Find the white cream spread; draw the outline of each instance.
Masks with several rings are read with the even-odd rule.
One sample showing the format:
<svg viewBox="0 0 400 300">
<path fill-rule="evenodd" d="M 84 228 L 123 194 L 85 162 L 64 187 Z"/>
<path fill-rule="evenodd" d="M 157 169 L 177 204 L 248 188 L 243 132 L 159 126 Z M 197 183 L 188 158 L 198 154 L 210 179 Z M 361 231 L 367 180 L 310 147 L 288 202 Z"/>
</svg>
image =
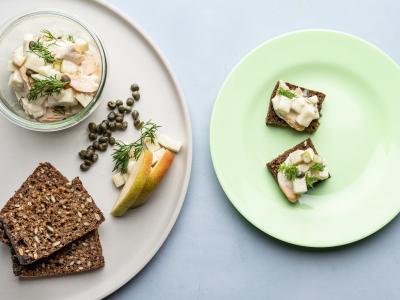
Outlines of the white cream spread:
<svg viewBox="0 0 400 300">
<path fill-rule="evenodd" d="M 293 128 L 299 131 L 302 131 L 309 126 L 312 121 L 320 118 L 317 105 L 319 100 L 317 96 L 308 96 L 308 91 L 297 88 L 294 90 L 290 89 L 285 82 L 279 80 L 279 86 L 275 96 L 272 99 L 273 108 L 277 115 L 288 123 Z"/>
<path fill-rule="evenodd" d="M 50 122 L 62 120 L 79 112 L 91 102 L 99 86 L 100 80 L 101 68 L 98 55 L 87 41 L 75 36 L 60 34 L 44 30 L 40 34 L 34 35 L 29 33 L 24 36 L 21 46 L 15 49 L 9 64 L 12 72 L 9 79 L 9 85 L 14 91 L 22 108 L 28 116 L 42 122 Z M 56 84 L 59 88 L 55 89 Z"/>
<path fill-rule="evenodd" d="M 313 151 L 310 147 L 304 150 L 297 150 L 291 153 L 284 162 L 280 166 L 277 178 L 278 178 L 278 184 L 283 192 L 291 202 L 296 202 L 301 194 L 307 192 L 309 188 L 312 188 L 313 184 L 319 181 L 329 178 L 329 172 L 323 159 Z"/>
</svg>

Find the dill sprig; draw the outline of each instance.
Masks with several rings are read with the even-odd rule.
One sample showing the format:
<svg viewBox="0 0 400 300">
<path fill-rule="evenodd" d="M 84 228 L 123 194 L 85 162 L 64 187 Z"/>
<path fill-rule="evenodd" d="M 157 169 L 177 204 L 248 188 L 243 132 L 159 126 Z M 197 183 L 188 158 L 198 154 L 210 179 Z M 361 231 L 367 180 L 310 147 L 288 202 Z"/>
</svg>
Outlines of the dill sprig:
<svg viewBox="0 0 400 300">
<path fill-rule="evenodd" d="M 46 29 L 44 29 L 41 31 L 44 37 L 49 41 L 55 40 L 56 42 L 57 38 L 53 35 L 53 33 Z"/>
<path fill-rule="evenodd" d="M 278 91 L 278 94 L 286 97 L 290 99 L 294 99 L 292 98 L 296 97 L 296 94 L 289 90 L 285 89 L 284 89 L 281 87 L 279 87 L 277 93 Z"/>
<path fill-rule="evenodd" d="M 73 35 L 68 35 L 67 38 L 67 40 L 74 43 L 75 41 L 75 39 Z"/>
<path fill-rule="evenodd" d="M 56 76 L 49 76 L 51 77 L 47 77 L 44 79 L 37 79 L 32 77 L 33 83 L 30 90 L 29 89 L 28 98 L 29 101 L 33 101 L 40 97 L 44 95 L 51 95 L 56 93 L 60 93 L 63 88 L 64 90 L 64 88 L 68 82 L 62 81 L 57 79 Z"/>
<path fill-rule="evenodd" d="M 141 129 L 140 136 L 135 142 L 128 144 L 121 141 L 117 141 L 116 146 L 112 155 L 113 159 L 115 165 L 113 171 L 119 171 L 125 173 L 127 169 L 131 154 L 135 160 L 138 160 L 143 151 L 145 146 L 144 142 L 146 138 L 150 139 L 151 143 L 155 143 L 156 133 L 159 127 L 161 127 L 149 120 L 143 125 Z"/>
<path fill-rule="evenodd" d="M 283 173 L 288 179 L 292 181 L 295 179 L 298 172 L 298 170 L 297 166 L 293 165 L 285 165 L 283 162 L 279 167 L 278 171 Z"/>
<path fill-rule="evenodd" d="M 51 53 L 47 47 L 43 45 L 43 43 L 38 40 L 39 41 L 31 41 L 29 44 L 29 52 L 33 53 L 44 59 L 46 62 L 51 63 L 55 62 L 56 60 L 55 56 Z"/>
<path fill-rule="evenodd" d="M 325 166 L 321 163 L 314 163 L 313 165 L 309 167 L 309 171 L 320 171 L 322 172 L 324 170 Z"/>
<path fill-rule="evenodd" d="M 313 188 L 314 184 L 319 181 L 319 179 L 313 176 L 311 176 L 307 174 L 306 173 L 305 177 L 307 188 Z"/>
</svg>

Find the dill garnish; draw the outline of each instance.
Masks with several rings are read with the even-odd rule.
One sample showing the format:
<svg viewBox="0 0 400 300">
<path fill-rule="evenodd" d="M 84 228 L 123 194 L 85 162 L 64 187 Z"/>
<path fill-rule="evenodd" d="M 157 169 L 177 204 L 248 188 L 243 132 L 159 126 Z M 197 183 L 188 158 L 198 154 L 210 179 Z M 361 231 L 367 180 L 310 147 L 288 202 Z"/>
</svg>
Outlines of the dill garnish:
<svg viewBox="0 0 400 300">
<path fill-rule="evenodd" d="M 49 30 L 45 29 L 44 29 L 41 31 L 43 35 L 48 41 L 57 40 L 57 39 Z"/>
<path fill-rule="evenodd" d="M 117 141 L 116 146 L 112 155 L 115 166 L 113 171 L 119 171 L 125 173 L 127 169 L 131 154 L 135 160 L 138 160 L 140 156 L 143 151 L 145 146 L 144 142 L 146 138 L 149 138 L 152 143 L 154 143 L 156 136 L 157 128 L 162 127 L 154 123 L 150 120 L 145 123 L 141 129 L 140 136 L 135 142 L 128 144 L 121 141 Z"/>
<path fill-rule="evenodd" d="M 40 97 L 44 95 L 51 95 L 55 93 L 60 93 L 63 88 L 68 84 L 68 82 L 62 81 L 57 79 L 56 76 L 49 76 L 51 77 L 46 77 L 46 79 L 37 79 L 32 77 L 33 83 L 30 90 L 29 89 L 28 98 L 29 101 L 33 101 Z"/>
<path fill-rule="evenodd" d="M 321 173 L 324 169 L 324 165 L 321 163 L 314 163 L 313 165 L 309 167 L 309 171 L 321 171 Z"/>
<path fill-rule="evenodd" d="M 290 99 L 294 99 L 292 98 L 296 97 L 296 94 L 290 91 L 291 90 L 284 89 L 281 87 L 279 87 L 277 92 L 278 94 L 286 97 Z"/>
<path fill-rule="evenodd" d="M 285 165 L 283 162 L 279 167 L 278 171 L 283 173 L 288 179 L 292 181 L 293 180 L 295 179 L 298 172 L 298 170 L 297 166 L 293 165 Z"/>
<path fill-rule="evenodd" d="M 313 186 L 317 181 L 318 183 L 319 179 L 313 176 L 311 176 L 307 174 L 306 174 L 305 178 L 307 187 L 309 188 L 313 188 Z"/>
<path fill-rule="evenodd" d="M 33 53 L 44 59 L 46 62 L 51 63 L 55 62 L 56 60 L 55 56 L 51 53 L 47 47 L 43 45 L 43 43 L 39 41 L 31 41 L 29 44 L 29 52 Z"/>
<path fill-rule="evenodd" d="M 74 43 L 75 41 L 75 39 L 73 35 L 68 35 L 67 38 L 67 40 Z"/>
</svg>

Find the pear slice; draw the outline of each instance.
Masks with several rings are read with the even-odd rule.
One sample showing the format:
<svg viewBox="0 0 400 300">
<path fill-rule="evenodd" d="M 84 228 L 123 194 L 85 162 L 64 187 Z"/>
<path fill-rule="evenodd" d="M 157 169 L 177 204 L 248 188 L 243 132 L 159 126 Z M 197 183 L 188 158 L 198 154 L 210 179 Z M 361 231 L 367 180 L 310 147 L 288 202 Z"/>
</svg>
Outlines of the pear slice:
<svg viewBox="0 0 400 300">
<path fill-rule="evenodd" d="M 145 149 L 138 160 L 129 176 L 111 213 L 114 216 L 123 216 L 129 208 L 137 202 L 138 198 L 142 191 L 147 181 L 151 171 L 152 159 L 153 153 Z"/>
<path fill-rule="evenodd" d="M 136 201 L 132 204 L 131 208 L 135 208 L 145 203 L 149 197 L 149 196 L 155 189 L 161 181 L 173 162 L 174 154 L 170 150 L 166 150 L 160 159 L 152 169 L 148 178 L 145 185 Z"/>
</svg>

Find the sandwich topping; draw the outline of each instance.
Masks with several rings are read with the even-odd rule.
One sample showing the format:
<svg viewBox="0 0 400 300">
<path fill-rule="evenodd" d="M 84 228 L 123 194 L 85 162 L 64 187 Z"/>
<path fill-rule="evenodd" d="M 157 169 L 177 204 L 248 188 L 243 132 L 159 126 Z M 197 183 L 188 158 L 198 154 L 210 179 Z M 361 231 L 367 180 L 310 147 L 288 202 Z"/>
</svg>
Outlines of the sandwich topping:
<svg viewBox="0 0 400 300">
<path fill-rule="evenodd" d="M 299 198 L 300 194 L 305 193 L 312 188 L 315 183 L 329 178 L 329 172 L 323 159 L 313 151 L 314 150 L 310 147 L 304 150 L 297 150 L 291 153 L 284 162 L 280 165 L 277 177 L 279 186 L 290 201 L 295 202 Z"/>
<path fill-rule="evenodd" d="M 25 34 L 21 46 L 14 50 L 9 66 L 11 73 L 9 80 L 9 85 L 15 93 L 25 113 L 30 117 L 42 122 L 52 122 L 62 120 L 79 112 L 91 102 L 99 86 L 101 69 L 99 62 L 99 58 L 86 40 L 70 35 L 53 33 L 48 30 L 42 30 L 38 35 Z"/>
<path fill-rule="evenodd" d="M 278 116 L 284 120 L 293 128 L 299 131 L 302 131 L 309 126 L 312 121 L 320 118 L 320 117 L 317 105 L 319 100 L 316 95 L 308 96 L 308 91 L 297 88 L 293 90 L 290 89 L 285 82 L 279 80 L 279 86 L 275 96 L 272 100 L 272 103 L 274 110 Z"/>
</svg>

